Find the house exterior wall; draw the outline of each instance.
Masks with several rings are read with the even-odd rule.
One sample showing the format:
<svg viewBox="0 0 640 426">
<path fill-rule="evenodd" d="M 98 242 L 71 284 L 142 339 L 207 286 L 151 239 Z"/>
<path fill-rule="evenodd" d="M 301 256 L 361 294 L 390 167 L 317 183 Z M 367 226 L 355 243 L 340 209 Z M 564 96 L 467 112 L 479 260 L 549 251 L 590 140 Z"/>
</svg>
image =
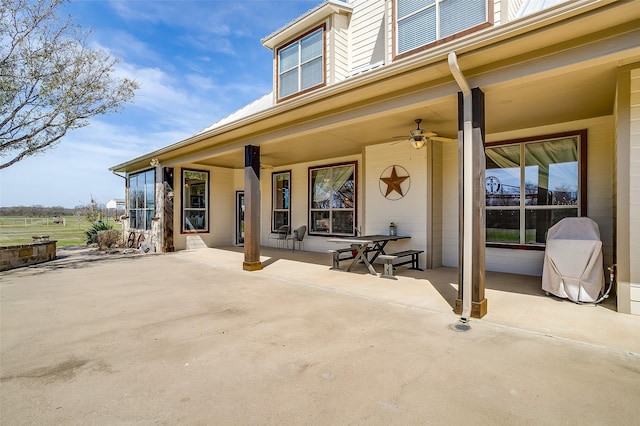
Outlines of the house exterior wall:
<svg viewBox="0 0 640 426">
<path fill-rule="evenodd" d="M 636 64 L 621 71 L 618 77 L 618 87 L 616 103 L 616 148 L 614 193 L 616 209 L 614 213 L 616 230 L 617 292 L 617 303 L 619 312 L 629 313 L 640 315 L 640 176 L 640 66 Z"/>
<path fill-rule="evenodd" d="M 398 241 L 390 244 L 391 251 L 410 249 L 427 250 L 427 222 L 429 214 L 427 207 L 427 161 L 425 149 L 417 150 L 413 149 L 405 139 L 400 141 L 385 144 L 366 146 L 365 151 L 365 169 L 364 190 L 366 197 L 364 204 L 365 220 L 362 232 L 366 235 L 382 234 L 388 235 L 390 222 L 396 223 L 398 235 L 409 235 L 412 239 Z M 410 186 L 404 197 L 396 200 L 388 200 L 381 191 L 380 184 L 380 178 L 385 169 L 394 165 L 404 167 L 410 176 Z M 419 264 L 424 267 L 426 260 L 424 252 L 420 256 Z M 385 184 L 382 189 L 387 189 Z"/>
<path fill-rule="evenodd" d="M 613 157 L 614 121 L 612 115 L 591 119 L 496 134 L 487 135 L 487 142 L 493 142 L 583 129 L 587 129 L 587 191 L 587 215 L 598 224 L 603 244 L 604 266 L 613 264 L 613 198 L 611 189 L 613 185 Z M 443 207 L 443 266 L 458 267 L 458 209 L 457 186 L 457 146 L 450 144 L 444 146 Z M 527 275 L 541 276 L 544 256 L 544 251 L 494 248 L 488 247 L 486 251 L 486 270 Z"/>
<path fill-rule="evenodd" d="M 328 44 L 326 48 L 330 53 L 331 60 L 333 63 L 333 67 L 329 66 L 328 69 L 329 76 L 327 82 L 332 83 L 343 80 L 348 74 L 350 69 L 349 60 L 349 25 L 350 17 L 344 14 L 333 15 L 331 30 L 329 36 Z"/>
<path fill-rule="evenodd" d="M 389 37 L 387 31 L 385 9 L 386 0 L 352 0 L 351 3 L 354 9 L 353 15 L 351 19 L 351 61 L 350 66 L 352 72 L 357 70 L 385 60 L 386 42 Z"/>
<path fill-rule="evenodd" d="M 629 236 L 630 242 L 629 251 L 630 313 L 640 315 L 640 67 L 636 64 L 636 68 L 631 71 L 630 116 L 630 146 L 629 167 L 630 171 L 629 178 L 629 194 L 630 198 L 629 209 Z"/>
<path fill-rule="evenodd" d="M 174 245 L 177 250 L 191 249 L 220 246 L 231 245 L 233 241 L 235 226 L 235 187 L 234 170 L 220 167 L 204 167 L 200 165 L 184 165 L 180 168 L 175 168 L 175 187 L 180 187 L 181 181 L 182 169 L 202 170 L 209 172 L 209 231 L 198 233 L 182 233 L 182 191 L 176 191 L 176 197 L 174 201 Z"/>
<path fill-rule="evenodd" d="M 275 246 L 275 242 L 269 238 L 271 234 L 272 184 L 272 173 L 291 171 L 291 212 L 290 221 L 292 230 L 303 225 L 309 226 L 308 220 L 309 202 L 309 167 L 330 165 L 357 161 L 357 198 L 356 211 L 358 224 L 362 223 L 362 214 L 363 196 L 361 191 L 363 178 L 361 155 L 331 158 L 318 161 L 300 163 L 278 167 L 269 171 L 262 170 L 260 179 L 261 201 L 261 244 L 267 246 Z M 335 243 L 328 242 L 326 237 L 309 235 L 308 230 L 304 240 L 304 250 L 309 251 L 323 252 L 336 247 Z"/>
</svg>

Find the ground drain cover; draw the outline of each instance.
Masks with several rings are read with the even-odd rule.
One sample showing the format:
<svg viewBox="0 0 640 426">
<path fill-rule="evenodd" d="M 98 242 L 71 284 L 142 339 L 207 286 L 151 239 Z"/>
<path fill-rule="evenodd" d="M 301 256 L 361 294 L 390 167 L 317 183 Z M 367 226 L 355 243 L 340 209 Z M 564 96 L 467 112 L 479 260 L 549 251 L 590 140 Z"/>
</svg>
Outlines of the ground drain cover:
<svg viewBox="0 0 640 426">
<path fill-rule="evenodd" d="M 454 331 L 463 332 L 467 331 L 471 329 L 470 325 L 463 323 L 461 323 L 459 322 L 452 327 Z"/>
</svg>

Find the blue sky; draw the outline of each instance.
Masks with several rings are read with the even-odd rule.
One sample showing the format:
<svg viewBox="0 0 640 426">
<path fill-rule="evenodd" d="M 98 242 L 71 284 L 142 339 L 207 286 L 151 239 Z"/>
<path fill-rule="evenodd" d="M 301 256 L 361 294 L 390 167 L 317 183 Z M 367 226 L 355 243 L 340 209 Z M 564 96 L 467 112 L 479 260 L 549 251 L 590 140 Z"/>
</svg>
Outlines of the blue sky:
<svg viewBox="0 0 640 426">
<path fill-rule="evenodd" d="M 107 50 L 120 59 L 117 74 L 135 79 L 141 87 L 133 104 L 127 104 L 122 113 L 93 118 L 89 126 L 68 133 L 56 148 L 43 154 L 28 158 L 0 171 L 0 206 L 34 205 L 71 207 L 89 203 L 92 195 L 101 204 L 113 198 L 124 198 L 124 180 L 108 171 L 110 167 L 191 136 L 270 91 L 272 84 L 272 53 L 260 44 L 260 40 L 318 4 L 322 0 L 250 0 L 207 0 L 193 1 L 159 0 L 125 1 L 84 0 L 71 2 L 62 12 L 73 15 L 76 23 L 93 32 L 89 40 L 94 46 Z"/>
</svg>

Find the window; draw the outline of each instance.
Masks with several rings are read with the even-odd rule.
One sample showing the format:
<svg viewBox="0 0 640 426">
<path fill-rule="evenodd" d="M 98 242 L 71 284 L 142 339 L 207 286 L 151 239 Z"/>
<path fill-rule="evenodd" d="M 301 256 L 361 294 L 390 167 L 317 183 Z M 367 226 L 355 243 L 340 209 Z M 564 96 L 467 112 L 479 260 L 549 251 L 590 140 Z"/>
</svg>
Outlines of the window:
<svg viewBox="0 0 640 426">
<path fill-rule="evenodd" d="M 182 209 L 183 222 L 182 229 L 183 232 L 191 232 L 208 231 L 208 197 L 209 173 L 205 171 L 187 170 L 182 170 L 182 177 L 183 196 Z"/>
<path fill-rule="evenodd" d="M 153 169 L 138 173 L 128 175 L 129 199 L 129 226 L 131 229 L 150 230 L 155 210 L 155 171 Z"/>
<path fill-rule="evenodd" d="M 453 36 L 466 30 L 471 30 L 479 26 L 483 27 L 489 23 L 488 0 L 395 0 L 395 20 L 396 54 L 400 55 Z"/>
<path fill-rule="evenodd" d="M 291 227 L 290 214 L 290 201 L 291 203 L 290 194 L 291 171 L 272 173 L 272 232 L 276 232 L 281 226 L 286 225 Z"/>
<path fill-rule="evenodd" d="M 282 99 L 297 93 L 322 85 L 324 81 L 324 28 L 319 28 L 278 50 L 278 98 Z"/>
<path fill-rule="evenodd" d="M 499 246 L 503 244 L 541 246 L 546 242 L 546 233 L 549 228 L 563 218 L 581 216 L 586 213 L 586 130 L 582 132 L 547 136 L 536 140 L 516 141 L 491 144 L 486 149 L 486 173 L 485 177 L 486 207 L 486 240 L 488 245 Z"/>
<path fill-rule="evenodd" d="M 309 222 L 310 234 L 333 235 L 354 235 L 355 223 L 355 209 L 356 167 L 355 163 L 337 165 L 314 168 L 309 168 L 310 186 L 310 212 Z"/>
</svg>

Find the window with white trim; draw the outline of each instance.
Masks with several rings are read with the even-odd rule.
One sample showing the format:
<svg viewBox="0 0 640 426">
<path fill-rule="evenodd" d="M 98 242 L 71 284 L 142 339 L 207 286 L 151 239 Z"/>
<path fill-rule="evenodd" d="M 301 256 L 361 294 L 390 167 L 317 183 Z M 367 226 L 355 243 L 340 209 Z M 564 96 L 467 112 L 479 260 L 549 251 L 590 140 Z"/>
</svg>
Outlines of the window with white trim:
<svg viewBox="0 0 640 426">
<path fill-rule="evenodd" d="M 500 245 L 543 246 L 546 242 L 546 231 L 564 217 L 577 217 L 586 214 L 586 168 L 584 151 L 586 150 L 586 130 L 577 133 L 551 136 L 546 138 L 501 144 L 491 144 L 485 149 L 486 157 L 485 191 L 486 195 L 486 240 L 488 245 Z"/>
<path fill-rule="evenodd" d="M 182 169 L 182 191 L 183 195 L 182 206 L 182 232 L 204 232 L 208 231 L 208 215 L 209 171 L 188 170 Z"/>
<path fill-rule="evenodd" d="M 319 235 L 354 235 L 355 229 L 356 163 L 340 164 L 340 165 L 317 167 L 309 169 L 310 189 L 309 233 Z"/>
<path fill-rule="evenodd" d="M 488 0 L 395 0 L 395 35 L 396 55 L 400 55 L 431 44 L 482 24 L 489 22 Z"/>
<path fill-rule="evenodd" d="M 324 70 L 324 28 L 320 28 L 294 41 L 278 50 L 278 98 L 282 99 L 303 91 L 319 86 L 323 85 L 325 81 Z"/>
<path fill-rule="evenodd" d="M 142 172 L 129 175 L 127 181 L 129 192 L 129 228 L 140 230 L 150 230 L 155 210 L 155 170 L 151 169 Z"/>
<path fill-rule="evenodd" d="M 291 229 L 290 215 L 291 203 L 291 190 L 290 186 L 291 178 L 291 171 L 285 171 L 283 172 L 276 172 L 272 174 L 272 232 L 276 232 L 281 226 L 287 226 Z"/>
</svg>

